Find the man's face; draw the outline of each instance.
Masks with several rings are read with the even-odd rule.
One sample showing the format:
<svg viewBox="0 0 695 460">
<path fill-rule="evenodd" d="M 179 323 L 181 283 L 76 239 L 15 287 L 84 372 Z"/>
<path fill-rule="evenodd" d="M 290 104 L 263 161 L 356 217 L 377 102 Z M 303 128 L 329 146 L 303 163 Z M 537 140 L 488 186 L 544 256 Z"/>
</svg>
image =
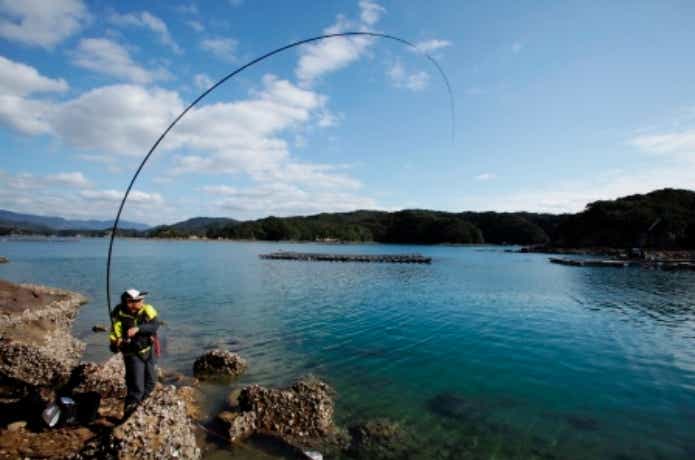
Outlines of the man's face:
<svg viewBox="0 0 695 460">
<path fill-rule="evenodd" d="M 127 305 L 129 310 L 134 313 L 138 311 L 142 308 L 143 303 L 143 299 L 134 300 L 136 299 L 127 299 Z"/>
</svg>

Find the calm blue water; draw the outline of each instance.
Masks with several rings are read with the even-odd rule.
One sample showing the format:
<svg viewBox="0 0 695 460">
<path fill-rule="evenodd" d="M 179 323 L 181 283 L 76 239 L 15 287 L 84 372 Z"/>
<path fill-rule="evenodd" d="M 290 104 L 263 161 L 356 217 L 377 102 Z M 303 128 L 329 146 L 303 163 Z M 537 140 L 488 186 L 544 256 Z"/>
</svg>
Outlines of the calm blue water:
<svg viewBox="0 0 695 460">
<path fill-rule="evenodd" d="M 636 269 L 577 268 L 549 264 L 545 255 L 507 253 L 494 247 L 426 247 L 379 245 L 340 245 L 120 240 L 116 241 L 113 278 L 116 293 L 130 286 L 151 291 L 150 299 L 166 322 L 166 353 L 161 364 L 190 374 L 191 362 L 206 349 L 221 346 L 237 351 L 250 360 L 250 371 L 239 384 L 253 382 L 278 386 L 310 372 L 328 380 L 338 392 L 336 419 L 344 424 L 376 417 L 390 417 L 416 432 L 422 447 L 415 458 L 695 459 L 695 273 L 668 273 Z M 52 285 L 82 292 L 92 299 L 77 319 L 74 332 L 88 342 L 87 359 L 101 359 L 107 355 L 104 335 L 90 333 L 91 325 L 107 322 L 104 291 L 106 240 L 86 239 L 61 242 L 0 241 L 0 253 L 12 261 L 0 267 L 0 279 Z M 434 257 L 431 266 L 273 261 L 259 259 L 257 255 L 279 249 L 355 253 L 420 253 Z M 214 458 L 239 458 L 241 453 L 217 451 Z M 208 387 L 211 401 L 223 390 Z"/>
</svg>

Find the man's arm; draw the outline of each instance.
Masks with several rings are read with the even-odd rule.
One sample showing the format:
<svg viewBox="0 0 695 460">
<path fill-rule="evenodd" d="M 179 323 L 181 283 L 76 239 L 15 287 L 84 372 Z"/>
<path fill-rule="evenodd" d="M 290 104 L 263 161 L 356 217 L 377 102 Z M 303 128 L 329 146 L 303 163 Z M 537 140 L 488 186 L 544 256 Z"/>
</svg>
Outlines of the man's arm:
<svg viewBox="0 0 695 460">
<path fill-rule="evenodd" d="M 138 326 L 138 333 L 145 335 L 152 335 L 156 334 L 160 324 L 156 310 L 150 305 L 146 305 L 142 308 L 144 309 L 143 316 L 145 317 L 146 321 L 142 324 Z"/>
</svg>

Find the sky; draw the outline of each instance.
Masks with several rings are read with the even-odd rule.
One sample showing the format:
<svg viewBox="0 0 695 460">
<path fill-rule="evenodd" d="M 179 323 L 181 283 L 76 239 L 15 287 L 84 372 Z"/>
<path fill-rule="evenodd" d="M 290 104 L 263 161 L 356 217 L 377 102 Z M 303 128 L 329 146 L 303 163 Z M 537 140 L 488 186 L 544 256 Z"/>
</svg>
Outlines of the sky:
<svg viewBox="0 0 695 460">
<path fill-rule="evenodd" d="M 297 40 L 327 33 L 367 30 L 399 36 L 417 45 L 413 48 L 385 39 L 359 37 L 330 39 L 286 51 L 252 67 L 224 83 L 187 114 L 163 141 L 136 181 L 122 217 L 155 226 L 201 215 L 242 219 L 373 209 L 423 208 L 457 212 L 468 210 L 578 212 L 590 202 L 668 187 L 695 189 L 695 26 L 694 1 L 531 1 L 505 2 L 438 0 L 423 2 L 361 0 L 280 2 L 268 0 L 166 1 L 0 0 L 0 208 L 18 212 L 76 218 L 111 219 L 139 163 L 169 123 L 193 100 L 223 76 L 264 53 Z M 446 84 L 426 55 L 436 58 L 450 81 L 455 107 L 454 126 Z"/>
</svg>

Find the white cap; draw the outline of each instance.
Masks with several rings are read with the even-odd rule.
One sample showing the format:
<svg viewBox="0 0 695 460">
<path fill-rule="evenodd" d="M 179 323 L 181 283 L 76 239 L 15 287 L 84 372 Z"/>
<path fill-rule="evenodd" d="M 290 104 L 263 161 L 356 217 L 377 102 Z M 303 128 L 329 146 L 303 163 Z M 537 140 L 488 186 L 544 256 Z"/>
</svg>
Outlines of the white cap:
<svg viewBox="0 0 695 460">
<path fill-rule="evenodd" d="M 134 300 L 140 300 L 144 299 L 144 296 L 149 292 L 145 291 L 142 291 L 142 292 L 135 289 L 129 289 L 125 291 L 125 294 L 130 298 Z"/>
</svg>

